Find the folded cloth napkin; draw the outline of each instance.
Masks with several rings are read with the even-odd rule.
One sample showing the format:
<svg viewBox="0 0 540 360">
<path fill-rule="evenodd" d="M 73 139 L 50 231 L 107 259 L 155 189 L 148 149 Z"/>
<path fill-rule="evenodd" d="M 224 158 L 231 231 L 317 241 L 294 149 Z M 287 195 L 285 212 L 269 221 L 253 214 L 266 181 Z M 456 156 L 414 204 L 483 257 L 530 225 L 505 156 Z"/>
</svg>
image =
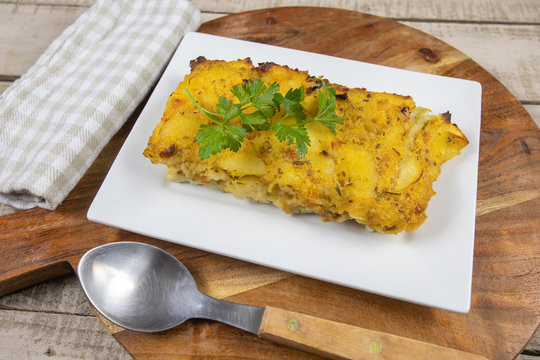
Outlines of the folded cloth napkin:
<svg viewBox="0 0 540 360">
<path fill-rule="evenodd" d="M 75 186 L 101 150 L 134 110 L 148 92 L 185 33 L 196 29 L 200 23 L 200 13 L 189 1 L 183 0 L 98 0 L 56 39 L 29 70 L 0 96 L 0 202 L 21 209 L 36 207 L 55 209 Z"/>
</svg>

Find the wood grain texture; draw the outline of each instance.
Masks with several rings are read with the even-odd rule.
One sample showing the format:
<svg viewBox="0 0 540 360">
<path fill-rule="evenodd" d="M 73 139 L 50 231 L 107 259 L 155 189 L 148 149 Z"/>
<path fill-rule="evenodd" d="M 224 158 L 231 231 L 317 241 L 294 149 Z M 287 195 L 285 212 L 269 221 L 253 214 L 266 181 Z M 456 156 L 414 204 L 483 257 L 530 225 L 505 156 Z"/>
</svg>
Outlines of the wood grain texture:
<svg viewBox="0 0 540 360">
<path fill-rule="evenodd" d="M 46 311 L 52 313 L 60 312 L 64 320 L 60 322 L 55 322 L 55 326 L 71 318 L 71 323 L 77 323 L 80 314 L 88 315 L 92 313 L 76 276 L 71 275 L 37 285 L 25 290 L 0 297 L 0 309 L 21 310 L 32 313 Z M 34 314 L 26 316 L 17 316 L 11 311 L 0 311 L 0 327 L 6 329 L 1 331 L 19 333 L 18 341 L 14 342 L 8 337 L 0 339 L 0 359 L 12 359 L 12 349 L 22 349 L 30 355 L 27 357 L 34 359 L 51 358 L 58 344 L 50 334 L 56 332 L 56 328 L 43 329 L 43 324 L 39 321 L 44 318 Z M 102 349 L 97 349 L 96 344 L 109 343 L 108 337 L 105 329 L 96 328 L 92 327 L 92 336 L 70 338 L 74 343 L 70 343 L 74 348 L 79 349 L 91 348 L 87 352 L 87 358 L 98 358 L 93 352 L 98 352 L 103 355 L 102 359 L 118 359 L 131 358 L 121 346 L 106 346 Z M 540 331 L 535 335 L 523 350 L 528 354 L 540 354 Z M 538 358 L 532 355 L 519 355 L 516 360 L 537 360 Z M 12 321 L 13 317 L 17 317 L 17 322 Z M 113 334 L 119 331 L 108 331 Z M 171 358 L 178 358 L 171 354 Z"/>
<path fill-rule="evenodd" d="M 23 350 L 33 359 L 51 358 L 52 354 L 59 354 L 57 347 L 58 343 L 53 336 L 59 323 L 68 322 L 72 323 L 83 322 L 78 318 L 82 315 L 91 316 L 92 312 L 76 276 L 72 275 L 39 284 L 34 287 L 0 297 L 0 309 L 23 310 L 22 314 L 31 314 L 22 316 L 14 315 L 12 311 L 0 311 L 0 332 L 18 333 L 17 341 L 13 342 L 11 337 L 0 337 L 0 359 L 13 359 L 12 349 Z M 96 358 L 95 353 L 103 354 L 103 359 L 119 359 L 130 358 L 122 347 L 111 344 L 107 331 L 113 334 L 119 331 L 116 329 L 112 330 L 96 327 L 88 320 L 91 325 L 90 330 L 93 335 L 82 337 L 78 336 L 70 337 L 70 345 L 77 349 L 86 349 L 87 358 Z M 60 313 L 62 321 L 54 322 L 54 328 L 44 329 L 41 320 L 48 317 L 41 317 L 35 312 Z M 538 333 L 524 349 L 529 354 L 540 353 L 540 333 Z M 530 360 L 538 358 L 528 355 L 520 355 L 516 360 Z M 96 346 L 104 343 L 109 344 L 100 349 Z M 12 320 L 17 317 L 16 323 Z"/>
<path fill-rule="evenodd" d="M 18 76 L 25 72 L 38 58 L 50 44 L 66 27 L 74 22 L 78 16 L 84 12 L 87 8 L 75 7 L 60 7 L 10 4 L 0 3 L 0 74 L 4 76 Z"/>
<path fill-rule="evenodd" d="M 395 19 L 414 19 L 455 21 L 488 22 L 518 22 L 539 23 L 540 3 L 535 0 L 508 1 L 504 2 L 494 0 L 478 0 L 474 1 L 460 0 L 406 0 L 402 1 L 382 0 L 377 1 L 361 0 L 352 1 L 344 0 L 260 0 L 256 1 L 246 0 L 229 1 L 199 0 L 193 0 L 194 4 L 203 11 L 230 13 L 283 6 L 308 6 L 331 7 L 357 11 Z"/>
<path fill-rule="evenodd" d="M 501 81 L 520 101 L 540 101 L 540 76 L 536 70 L 540 59 L 540 25 L 518 25 L 435 22 L 405 21 L 404 23 L 441 39 L 466 54 Z M 87 9 L 79 6 L 38 6 L 27 4 L 19 5 L 0 2 L 0 63 L 0 74 L 6 76 L 20 76 L 34 63 L 42 52 L 63 29 Z M 203 20 L 207 21 L 226 14 L 203 13 Z M 212 3 L 230 10 L 230 1 Z M 420 2 L 415 11 L 427 11 Z"/>
<path fill-rule="evenodd" d="M 19 210 L 8 205 L 2 204 L 0 204 L 0 216 L 9 214 L 14 213 L 18 211 Z"/>
<path fill-rule="evenodd" d="M 0 297 L 0 309 L 36 312 L 42 312 L 64 314 L 70 314 L 82 316 L 91 316 L 94 314 L 83 291 L 77 276 L 67 275 L 54 280 L 55 281 L 44 282 L 32 287 Z"/>
<path fill-rule="evenodd" d="M 11 82 L 0 81 L 0 94 L 12 84 Z"/>
<path fill-rule="evenodd" d="M 0 3 L 6 3 L 20 5 L 55 6 L 60 6 L 81 7 L 88 7 L 95 3 L 95 0 L 0 0 Z"/>
<path fill-rule="evenodd" d="M 509 88 L 513 95 L 522 101 L 534 101 L 540 99 L 540 76 L 535 73 L 532 77 L 526 69 L 534 69 L 540 61 L 540 25 L 507 25 L 418 22 L 403 21 L 403 23 L 425 32 L 448 43 L 455 48 L 465 53 Z M 483 41 L 478 41 L 479 37 Z M 538 13 L 540 18 L 540 9 Z"/>
<path fill-rule="evenodd" d="M 538 126 L 540 127 L 540 104 L 536 105 L 532 104 L 525 104 L 524 107 L 533 119 L 537 125 Z"/>
<path fill-rule="evenodd" d="M 89 316 L 82 316 L 23 311 L 10 311 L 0 310 L 2 321 L 0 325 L 0 345 L 2 349 L 0 356 L 1 360 L 28 359 L 111 359 L 110 354 L 115 354 L 115 359 L 122 360 L 132 359 L 121 347 L 103 328 L 97 318 Z M 39 326 L 31 326 L 27 324 L 39 324 Z M 28 339 L 32 339 L 30 343 Z"/>
<path fill-rule="evenodd" d="M 469 56 L 504 84 L 520 101 L 529 102 L 540 101 L 540 77 L 535 69 L 540 61 L 540 25 L 520 25 L 461 23 L 451 22 L 399 21 L 404 24 L 429 34 L 445 42 Z M 228 15 L 225 13 L 203 13 L 203 21 L 210 21 Z"/>
<path fill-rule="evenodd" d="M 393 0 L 381 0 L 377 1 L 363 0 L 235 0 L 193 0 L 194 5 L 204 12 L 238 13 L 237 12 L 282 6 L 307 6 L 332 7 L 363 12 L 385 17 L 397 19 L 451 20 L 461 22 L 465 21 L 474 22 L 498 22 L 539 23 L 540 4 L 535 0 L 506 1 L 494 0 L 477 0 L 473 2 L 466 0 L 406 0 L 397 2 Z M 54 6 L 87 7 L 93 4 L 95 0 L 1 0 L 0 3 L 4 3 L 20 5 L 47 5 Z"/>
<path fill-rule="evenodd" d="M 363 359 L 410 360 L 453 360 L 457 359 L 468 360 L 487 360 L 485 357 L 419 341 L 328 320 L 299 313 L 266 306 L 259 332 L 259 337 L 265 339 L 333 359 L 354 359 L 359 360 Z"/>
<path fill-rule="evenodd" d="M 463 54 L 433 38 L 389 20 L 335 10 L 311 9 L 277 9 L 231 16 L 203 25 L 202 31 L 265 42 L 400 67 L 476 80 L 483 83 L 483 112 L 478 194 L 480 202 L 495 199 L 477 218 L 477 224 L 472 309 L 468 315 L 455 314 L 398 301 L 306 278 L 283 273 L 196 250 L 158 241 L 88 222 L 84 217 L 88 206 L 135 118 L 136 114 L 103 151 L 76 188 L 55 212 L 36 209 L 0 217 L 0 252 L 6 255 L 0 266 L 0 291 L 7 292 L 42 280 L 47 274 L 39 270 L 53 262 L 56 272 L 71 270 L 84 250 L 105 242 L 128 239 L 153 243 L 175 254 L 194 274 L 196 280 L 206 292 L 220 294 L 232 301 L 280 307 L 325 318 L 484 355 L 491 359 L 509 359 L 518 354 L 538 325 L 540 313 L 539 274 L 538 194 L 539 130 L 519 102 L 492 76 Z M 137 358 L 242 358 L 251 359 L 316 358 L 305 353 L 280 347 L 224 325 L 202 321 L 190 321 L 172 330 L 158 334 L 137 334 L 126 331 L 116 332 L 115 337 Z M 344 31 L 334 33 L 323 30 L 339 21 Z M 436 56 L 425 56 L 426 52 L 418 49 L 430 49 Z M 243 279 L 232 283 L 222 281 L 236 277 Z M 397 35 L 401 41 L 394 47 L 396 40 Z M 256 280 L 256 285 L 244 287 Z"/>
</svg>

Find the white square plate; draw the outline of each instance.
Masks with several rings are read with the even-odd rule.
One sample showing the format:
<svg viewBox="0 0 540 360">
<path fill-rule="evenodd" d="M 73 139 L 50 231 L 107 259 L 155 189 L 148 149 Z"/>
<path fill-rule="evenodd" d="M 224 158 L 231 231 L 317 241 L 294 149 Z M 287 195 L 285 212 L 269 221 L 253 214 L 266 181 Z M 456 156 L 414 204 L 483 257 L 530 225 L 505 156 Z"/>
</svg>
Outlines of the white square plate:
<svg viewBox="0 0 540 360">
<path fill-rule="evenodd" d="M 157 238 L 382 295 L 457 312 L 468 312 L 470 307 L 481 108 L 481 85 L 476 82 L 402 70 L 328 56 L 198 33 L 189 33 L 183 39 L 119 153 L 88 212 L 89 220 Z M 153 165 L 142 155 L 153 129 L 160 120 L 168 98 L 189 71 L 189 61 L 202 55 L 209 59 L 235 60 L 250 57 L 254 64 L 269 61 L 307 71 L 314 76 L 323 76 L 333 83 L 412 96 L 417 105 L 432 109 L 434 113 L 451 112 L 453 120 L 468 137 L 470 143 L 461 154 L 443 165 L 441 174 L 434 186 L 436 192 L 427 209 L 428 219 L 417 231 L 395 235 L 384 235 L 371 232 L 354 223 L 322 222 L 317 215 L 287 215 L 276 207 L 236 199 L 232 195 L 200 186 L 172 183 L 166 180 L 166 167 Z"/>
</svg>

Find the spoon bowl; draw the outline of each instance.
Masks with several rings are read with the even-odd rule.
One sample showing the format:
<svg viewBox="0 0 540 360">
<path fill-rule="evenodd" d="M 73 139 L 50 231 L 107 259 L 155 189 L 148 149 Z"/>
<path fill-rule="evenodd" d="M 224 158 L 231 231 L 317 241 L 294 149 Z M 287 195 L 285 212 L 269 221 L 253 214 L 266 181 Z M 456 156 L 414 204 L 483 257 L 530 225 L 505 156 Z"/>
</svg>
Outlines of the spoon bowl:
<svg viewBox="0 0 540 360">
<path fill-rule="evenodd" d="M 101 314 L 112 322 L 126 329 L 143 332 L 153 332 L 166 330 L 174 327 L 191 318 L 203 318 L 217 320 L 253 333 L 257 334 L 264 308 L 221 301 L 205 295 L 200 292 L 191 274 L 177 258 L 157 247 L 139 242 L 114 242 L 97 247 L 87 252 L 81 259 L 78 266 L 78 273 L 82 287 L 90 302 Z M 240 311 L 244 315 L 241 319 L 233 314 Z"/>
<path fill-rule="evenodd" d="M 158 248 L 149 245 L 130 242 L 122 242 L 108 244 L 94 249 L 83 256 L 77 268 L 83 289 L 90 301 L 98 311 L 114 323 L 124 328 L 137 331 L 148 332 L 167 330 L 179 324 L 192 317 L 196 310 L 191 299 L 196 299 L 199 292 L 195 282 L 188 270 L 174 257 Z"/>
</svg>

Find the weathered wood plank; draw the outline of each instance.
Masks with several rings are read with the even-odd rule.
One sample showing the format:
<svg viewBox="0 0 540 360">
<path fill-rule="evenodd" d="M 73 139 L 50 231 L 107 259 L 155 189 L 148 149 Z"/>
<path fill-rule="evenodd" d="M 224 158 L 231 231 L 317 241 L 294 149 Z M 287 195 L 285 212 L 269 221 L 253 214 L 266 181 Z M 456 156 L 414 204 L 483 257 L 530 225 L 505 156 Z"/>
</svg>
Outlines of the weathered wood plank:
<svg viewBox="0 0 540 360">
<path fill-rule="evenodd" d="M 36 312 L 0 310 L 0 359 L 48 359 L 52 358 L 73 359 L 132 359 L 127 353 L 101 325 L 96 317 L 90 316 L 82 316 Z"/>
<path fill-rule="evenodd" d="M 12 306 L 17 309 L 27 311 L 0 310 L 0 338 L 3 330 L 10 329 L 21 336 L 17 344 L 25 343 L 18 349 L 23 349 L 31 354 L 31 358 L 40 358 L 48 356 L 43 353 L 60 355 L 57 345 L 49 347 L 44 345 L 50 337 L 46 331 L 57 331 L 53 329 L 43 329 L 42 321 L 44 317 L 60 319 L 71 324 L 90 324 L 91 326 L 82 330 L 91 330 L 94 345 L 80 342 L 76 345 L 86 347 L 90 345 L 93 349 L 89 358 L 94 358 L 94 354 L 99 353 L 102 359 L 124 358 L 130 358 L 121 347 L 106 345 L 104 349 L 93 347 L 100 342 L 94 339 L 102 339 L 106 342 L 110 341 L 109 334 L 93 327 L 95 322 L 85 317 L 81 320 L 76 314 L 93 315 L 88 304 L 82 306 L 78 303 L 87 301 L 75 275 L 71 275 L 62 278 L 50 281 L 16 293 L 0 297 L 0 307 Z M 540 332 L 538 330 L 524 350 L 528 353 L 540 352 Z M 8 358 L 16 344 L 5 344 L 6 340 L 0 340 L 0 359 Z M 521 354 L 516 360 L 530 360 L 539 358 Z M 75 315 L 59 314 L 50 314 L 36 315 L 36 312 L 56 312 L 54 311 L 67 313 Z M 62 341 L 58 343 L 62 347 L 70 344 Z M 55 329 L 62 321 L 54 323 Z M 14 321 L 15 317 L 19 321 Z"/>
<path fill-rule="evenodd" d="M 0 81 L 0 94 L 12 84 L 13 83 L 9 82 Z"/>
<path fill-rule="evenodd" d="M 17 76 L 25 72 L 38 58 L 55 38 L 69 25 L 73 23 L 78 16 L 84 12 L 86 8 L 80 7 L 4 4 L 0 3 L 0 75 Z"/>
<path fill-rule="evenodd" d="M 540 358 L 540 328 L 539 328 L 524 349 L 523 353 L 516 358 L 516 360 L 539 360 Z"/>
<path fill-rule="evenodd" d="M 529 342 L 525 348 L 525 350 L 532 352 L 538 353 L 539 357 L 540 355 L 540 328 L 538 328 L 535 334 Z"/>
<path fill-rule="evenodd" d="M 0 297 L 0 308 L 7 310 L 18 310 L 82 315 L 92 315 L 94 314 L 82 289 L 80 283 L 75 275 L 69 275 L 60 278 L 42 283 L 24 290 Z"/>
<path fill-rule="evenodd" d="M 539 23 L 540 3 L 536 0 L 507 1 L 493 0 L 479 0 L 472 2 L 465 0 L 409 0 L 397 2 L 393 0 L 381 0 L 377 1 L 361 0 L 350 1 L 346 0 L 241 0 L 193 0 L 194 4 L 204 12 L 215 12 L 230 13 L 281 6 L 311 6 L 334 7 L 359 11 L 381 16 L 400 19 L 449 20 L 453 21 Z M 61 5 L 66 6 L 87 7 L 94 3 L 94 0 L 1 0 L 0 3 L 26 4 Z"/>
<path fill-rule="evenodd" d="M 455 48 L 466 54 L 497 78 L 521 101 L 534 101 L 540 99 L 540 76 L 538 72 L 540 65 L 540 26 L 470 24 L 421 22 L 411 22 L 405 21 L 403 23 L 425 32 L 448 43 Z M 540 9 L 538 13 L 540 20 Z"/>
<path fill-rule="evenodd" d="M 18 210 L 10 206 L 2 204 L 0 204 L 0 216 L 11 214 L 18 211 Z"/>
<path fill-rule="evenodd" d="M 526 104 L 524 106 L 527 111 L 531 116 L 537 125 L 540 127 L 540 104 L 538 105 L 530 105 Z"/>
<path fill-rule="evenodd" d="M 471 57 L 500 80 L 520 101 L 540 101 L 540 80 L 537 70 L 540 65 L 540 25 L 492 25 L 420 22 L 406 22 L 406 24 L 436 36 Z M 0 75 L 19 76 L 29 68 L 52 41 L 56 37 L 86 9 L 84 7 L 44 6 L 0 4 Z M 205 14 L 202 20 L 209 20 L 220 16 L 223 14 Z"/>
<path fill-rule="evenodd" d="M 499 25 L 477 24 L 445 23 L 414 21 L 402 21 L 402 23 L 430 34 L 446 42 L 466 54 L 495 76 L 521 101 L 538 101 L 540 97 L 540 76 L 536 70 L 540 65 L 540 26 L 532 25 Z M 203 22 L 209 21 L 225 15 L 225 13 L 203 13 Z"/>
<path fill-rule="evenodd" d="M 0 0 L 0 3 L 6 3 L 22 5 L 40 5 L 61 6 L 73 6 L 88 7 L 92 5 L 96 0 Z"/>
<path fill-rule="evenodd" d="M 530 355 L 522 355 L 524 354 L 517 356 L 516 360 L 538 360 L 539 358 L 538 356 Z"/>
<path fill-rule="evenodd" d="M 364 12 L 375 15 L 397 19 L 449 20 L 451 21 L 500 22 L 539 23 L 540 3 L 536 0 L 508 1 L 490 0 L 479 0 L 475 1 L 459 0 L 411 0 L 401 1 L 383 0 L 379 1 L 361 0 L 354 1 L 340 0 L 291 0 L 287 1 L 277 0 L 261 0 L 257 1 L 247 0 L 227 0 L 223 1 L 207 0 L 192 0 L 195 5 L 205 12 L 214 12 L 231 13 L 280 6 L 313 6 L 334 7 Z"/>
<path fill-rule="evenodd" d="M 202 23 L 207 22 L 230 14 L 226 13 L 218 13 L 202 12 L 201 15 L 201 21 L 204 22 Z"/>
</svg>

